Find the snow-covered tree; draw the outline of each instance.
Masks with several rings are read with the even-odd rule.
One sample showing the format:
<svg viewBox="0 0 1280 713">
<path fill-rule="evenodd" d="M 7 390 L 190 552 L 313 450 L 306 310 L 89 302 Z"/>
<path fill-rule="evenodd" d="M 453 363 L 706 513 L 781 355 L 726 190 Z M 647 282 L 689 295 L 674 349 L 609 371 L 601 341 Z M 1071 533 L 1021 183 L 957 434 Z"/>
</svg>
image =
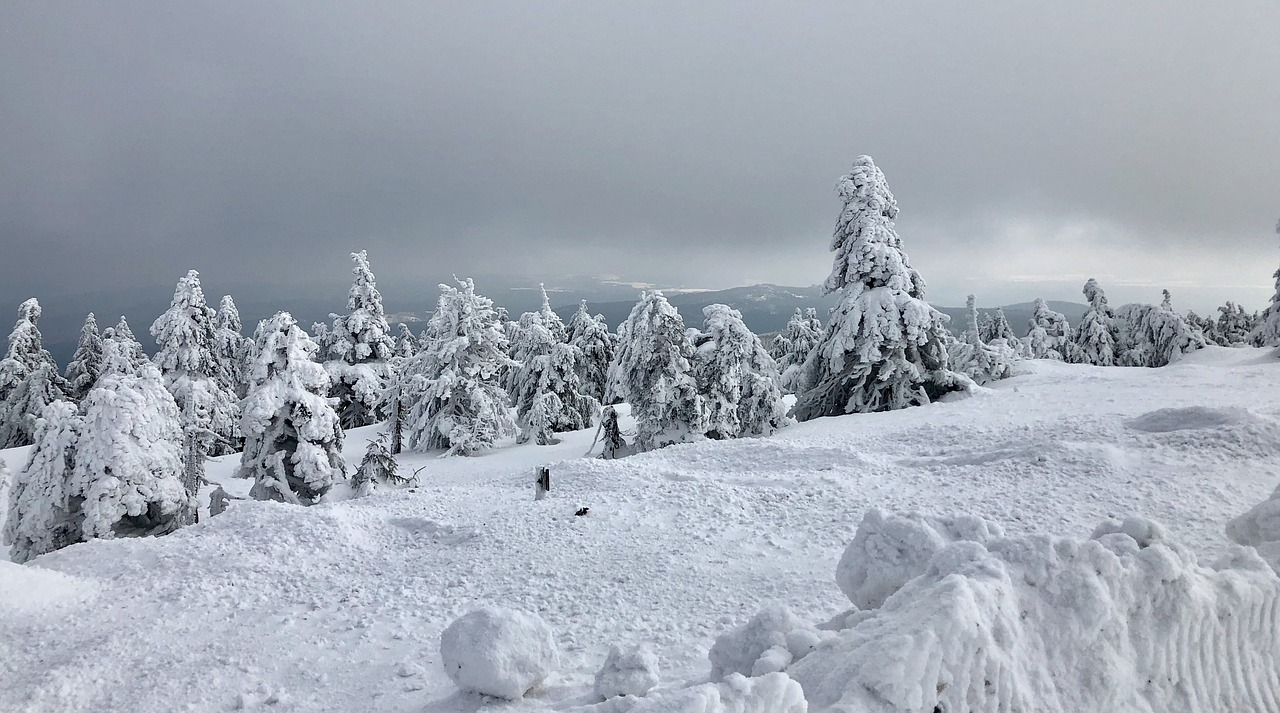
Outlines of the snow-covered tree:
<svg viewBox="0 0 1280 713">
<path fill-rule="evenodd" d="M 324 322 L 313 322 L 311 330 L 313 340 L 317 345 L 317 353 L 316 360 L 322 362 L 327 361 L 331 346 L 333 342 L 333 336 L 330 331 L 329 325 Z M 334 313 L 330 313 L 330 319 L 337 319 L 338 315 Z M 254 341 L 256 345 L 258 334 L 255 331 Z"/>
<path fill-rule="evenodd" d="M 997 340 L 1002 342 L 1015 352 L 1019 341 L 1006 317 L 1002 307 L 997 307 L 992 322 L 992 336 L 986 343 Z"/>
<path fill-rule="evenodd" d="M 87 315 L 81 330 L 76 350 L 67 366 L 65 374 L 69 398 L 77 403 L 84 398 L 97 380 L 101 370 L 103 342 L 94 314 L 92 312 Z"/>
<path fill-rule="evenodd" d="M 1275 281 L 1275 289 L 1269 305 L 1261 314 L 1251 336 L 1251 341 L 1254 345 L 1270 347 L 1280 346 L 1280 268 L 1272 274 Z M 1280 221 L 1276 226 L 1276 233 L 1280 235 Z"/>
<path fill-rule="evenodd" d="M 793 393 L 800 387 L 804 371 L 804 366 L 809 354 L 822 340 L 822 326 L 815 309 L 810 307 L 804 314 L 798 307 L 785 328 L 777 334 L 771 344 L 770 355 L 774 358 L 780 373 L 780 386 L 786 392 Z"/>
<path fill-rule="evenodd" d="M 1070 339 L 1070 329 L 1066 317 L 1062 314 L 1049 308 L 1044 299 L 1036 298 L 1032 316 L 1028 323 L 1028 333 L 1026 339 L 1026 352 L 1031 359 L 1065 360 L 1068 354 L 1067 345 Z"/>
<path fill-rule="evenodd" d="M 582 393 L 595 399 L 599 402 L 603 402 L 608 381 L 608 371 L 617 347 L 617 336 L 611 332 L 603 315 L 591 316 L 587 309 L 587 302 L 583 300 L 568 327 L 569 343 L 580 351 L 581 356 L 577 363 L 577 372 L 582 385 Z"/>
<path fill-rule="evenodd" d="M 1228 301 L 1218 308 L 1219 316 L 1216 326 L 1216 335 L 1221 346 L 1238 346 L 1250 343 L 1250 336 L 1257 320 L 1240 306 L 1232 301 Z"/>
<path fill-rule="evenodd" d="M 422 351 L 405 363 L 409 410 L 405 427 L 406 444 L 414 450 L 447 449 L 447 454 L 473 455 L 490 449 L 499 442 L 517 435 L 515 418 L 507 393 L 499 382 L 500 370 L 514 365 L 507 355 L 507 341 L 490 300 L 475 293 L 474 283 L 470 278 L 459 281 L 459 287 L 440 285 L 441 293 L 436 310 L 427 324 Z"/>
<path fill-rule="evenodd" d="M 230 295 L 225 295 L 221 299 L 214 321 L 214 340 L 212 346 L 215 361 L 219 367 L 218 380 L 227 391 L 235 394 L 237 398 L 243 398 L 247 392 L 247 377 L 248 361 L 252 351 L 252 340 L 243 335 L 241 318 L 238 309 Z"/>
<path fill-rule="evenodd" d="M 31 298 L 22 303 L 19 308 L 19 319 L 9 337 L 5 358 L 0 361 L 0 448 L 9 448 L 27 445 L 32 442 L 36 419 L 45 406 L 53 401 L 64 397 L 68 389 L 51 355 L 42 347 L 42 337 L 37 325 L 42 311 L 37 299 Z"/>
<path fill-rule="evenodd" d="M 104 360 L 102 376 L 81 405 L 82 426 L 75 452 L 70 491 L 84 500 L 79 507 L 83 515 L 82 530 L 83 539 L 164 534 L 193 521 L 196 503 L 193 484 L 184 484 L 183 435 L 177 406 L 155 366 L 144 362 L 134 374 L 127 344 L 104 341 Z"/>
<path fill-rule="evenodd" d="M 192 270 L 178 281 L 169 309 L 154 321 L 150 329 L 158 347 L 153 359 L 178 407 L 184 436 L 184 450 L 192 453 L 186 464 L 197 474 L 188 477 L 189 484 L 198 489 L 205 455 L 219 455 L 234 452 L 239 444 L 239 405 L 235 392 L 226 382 L 222 364 L 218 361 L 214 351 L 216 342 L 215 311 L 207 306 L 197 271 Z"/>
<path fill-rule="evenodd" d="M 420 342 L 405 323 L 398 324 L 398 336 L 395 343 L 394 355 L 403 358 L 408 358 L 414 356 L 420 348 Z"/>
<path fill-rule="evenodd" d="M 255 498 L 309 505 L 318 502 L 332 486 L 346 478 L 346 467 L 341 452 L 344 435 L 332 402 L 327 396 L 330 386 L 328 372 L 313 360 L 318 347 L 287 312 L 279 312 L 263 325 L 249 374 L 250 388 L 243 405 L 241 426 L 245 439 L 238 475 L 256 479 L 250 494 Z"/>
<path fill-rule="evenodd" d="M 840 304 L 833 310 L 822 340 L 806 360 L 803 390 L 793 412 L 799 420 L 849 413 L 883 411 L 923 404 L 967 385 L 967 380 L 947 368 L 945 316 L 924 300 L 925 281 L 911 265 L 893 225 L 898 209 L 884 176 L 869 156 L 857 158 L 851 172 L 841 179 L 836 189 L 844 204 L 830 246 L 835 255 L 833 268 L 824 285 L 826 293 L 841 293 Z"/>
<path fill-rule="evenodd" d="M 388 434 L 380 433 L 369 441 L 365 453 L 351 480 L 352 491 L 359 497 L 366 496 L 385 486 L 398 487 L 408 484 L 410 479 L 401 476 L 398 471 L 398 464 L 394 454 L 388 448 Z"/>
<path fill-rule="evenodd" d="M 556 312 L 551 308 L 548 295 L 543 284 L 539 284 L 541 295 L 541 304 L 538 313 L 540 321 L 550 332 L 554 341 L 558 343 L 562 343 L 568 340 L 567 330 L 563 322 Z"/>
<path fill-rule="evenodd" d="M 82 424 L 74 404 L 59 399 L 45 406 L 35 424 L 34 442 L 24 467 L 15 474 L 9 495 L 3 542 L 12 547 L 12 560 L 21 563 L 82 540 L 78 499 L 71 489 L 75 450 Z"/>
<path fill-rule="evenodd" d="M 1170 295 L 1167 289 L 1164 293 L 1164 302 L 1160 307 L 1142 304 L 1127 304 L 1116 310 L 1115 323 L 1117 327 L 1117 363 L 1125 366 L 1160 367 L 1179 360 L 1183 355 L 1204 347 L 1206 343 L 1202 332 L 1173 310 Z"/>
<path fill-rule="evenodd" d="M 974 295 L 969 295 L 966 304 L 966 328 L 962 339 L 949 343 L 950 368 L 969 377 L 976 383 L 983 384 L 1012 376 L 1012 363 L 1018 358 L 1005 340 L 998 337 L 986 342 L 981 341 L 980 328 Z"/>
<path fill-rule="evenodd" d="M 631 405 L 631 412 L 637 423 L 636 446 L 638 450 L 650 450 L 699 437 L 705 432 L 707 423 L 705 407 L 693 372 L 695 347 L 678 312 L 658 290 L 643 293 L 620 332 L 625 341 L 620 342 L 612 369 L 615 393 Z"/>
<path fill-rule="evenodd" d="M 997 338 L 998 332 L 993 314 L 989 311 L 980 315 L 978 330 L 979 338 L 982 342 L 987 343 L 996 338 Z"/>
<path fill-rule="evenodd" d="M 121 316 L 115 326 L 103 331 L 104 341 L 112 341 L 124 345 L 126 349 L 121 353 L 126 361 L 115 365 L 118 370 L 129 368 L 129 373 L 136 373 L 144 363 L 150 363 L 141 343 L 137 339 L 131 329 L 125 317 Z"/>
<path fill-rule="evenodd" d="M 596 399 L 584 393 L 577 371 L 577 362 L 583 358 L 577 347 L 564 343 L 554 343 L 547 353 L 533 356 L 520 367 L 517 391 L 513 394 L 519 421 L 522 426 L 522 440 L 534 439 L 540 446 L 555 443 L 554 433 L 585 429 L 591 426 L 600 406 Z"/>
<path fill-rule="evenodd" d="M 704 329 L 696 341 L 695 376 L 703 398 L 707 415 L 706 436 L 717 439 L 769 435 L 787 423 L 787 408 L 778 384 L 780 377 L 776 364 L 757 336 L 747 328 L 738 311 L 722 304 L 713 304 L 704 308 Z"/>
<path fill-rule="evenodd" d="M 1206 317 L 1202 317 L 1195 312 L 1190 310 L 1185 314 L 1185 319 L 1192 328 L 1199 331 L 1207 344 L 1219 344 L 1216 323 L 1212 318 Z"/>
<path fill-rule="evenodd" d="M 338 399 L 338 407 L 343 427 L 352 428 L 367 425 L 382 417 L 377 408 L 377 402 L 391 373 L 388 361 L 395 353 L 395 340 L 390 334 L 381 297 L 364 250 L 352 254 L 354 277 L 347 303 L 348 314 L 334 317 L 329 350 L 330 360 L 325 365 L 333 381 L 332 395 Z"/>
<path fill-rule="evenodd" d="M 1074 346 L 1071 356 L 1073 362 L 1103 366 L 1112 366 L 1116 364 L 1117 354 L 1116 350 L 1117 332 L 1114 312 L 1109 306 L 1104 292 L 1095 279 L 1090 278 L 1083 287 L 1083 293 L 1089 305 L 1088 309 L 1077 326 L 1072 339 Z"/>
</svg>

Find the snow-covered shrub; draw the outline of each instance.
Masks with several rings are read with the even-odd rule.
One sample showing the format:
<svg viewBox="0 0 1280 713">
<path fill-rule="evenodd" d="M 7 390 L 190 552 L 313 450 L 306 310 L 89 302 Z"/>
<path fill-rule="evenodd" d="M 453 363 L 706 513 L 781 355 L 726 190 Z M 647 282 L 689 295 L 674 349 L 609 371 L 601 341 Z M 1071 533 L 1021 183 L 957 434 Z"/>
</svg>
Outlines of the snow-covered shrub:
<svg viewBox="0 0 1280 713">
<path fill-rule="evenodd" d="M 800 621 L 788 607 L 776 605 L 762 609 L 745 624 L 718 637 L 709 652 L 712 680 L 720 680 L 732 673 L 756 676 L 783 670 L 794 661 L 806 655 L 820 638 L 817 632 Z"/>
<path fill-rule="evenodd" d="M 553 673 L 559 666 L 559 655 L 553 632 L 538 615 L 494 607 L 487 607 L 467 613 L 453 622 L 441 634 L 440 651 L 445 673 L 462 690 L 510 700 L 519 699 Z"/>
<path fill-rule="evenodd" d="M 71 481 L 75 449 L 81 431 L 81 421 L 73 404 L 59 400 L 46 405 L 36 423 L 34 442 L 25 465 L 15 473 L 10 487 L 3 541 L 12 547 L 12 560 L 21 563 L 82 540 L 78 505 L 74 503 Z"/>
<path fill-rule="evenodd" d="M 1028 333 L 1026 337 L 1026 351 L 1029 358 L 1036 359 L 1065 360 L 1069 352 L 1067 346 L 1071 334 L 1069 324 L 1065 316 L 1058 312 L 1050 309 L 1044 299 L 1036 298 L 1031 319 L 1028 324 Z"/>
<path fill-rule="evenodd" d="M 103 340 L 94 315 L 91 311 L 87 316 L 81 330 L 76 349 L 66 368 L 65 375 L 67 386 L 67 396 L 76 403 L 82 400 L 95 383 L 101 371 Z"/>
<path fill-rule="evenodd" d="M 907 582 L 923 573 L 934 554 L 952 542 L 969 541 L 985 543 L 1004 534 L 998 525 L 973 516 L 962 516 L 951 518 L 931 518 L 915 512 L 891 514 L 874 507 L 865 513 L 852 541 L 846 548 L 837 566 L 836 581 L 842 591 L 858 609 L 876 609 Z"/>
<path fill-rule="evenodd" d="M 384 432 L 369 441 L 364 455 L 351 480 L 351 488 L 359 498 L 371 494 L 378 488 L 389 485 L 394 487 L 406 484 L 409 480 L 398 475 L 398 462 L 388 447 L 388 434 Z"/>
<path fill-rule="evenodd" d="M 620 332 L 622 338 L 611 369 L 611 393 L 630 404 L 637 426 L 636 447 L 640 450 L 650 450 L 700 437 L 706 429 L 706 412 L 693 372 L 695 347 L 678 312 L 658 290 L 643 293 Z"/>
<path fill-rule="evenodd" d="M 350 253 L 354 264 L 352 271 L 354 277 L 347 303 L 348 314 L 334 317 L 328 348 L 329 361 L 324 362 L 333 384 L 330 395 L 338 399 L 337 409 L 344 428 L 353 428 L 369 424 L 385 416 L 378 412 L 377 405 L 391 372 L 388 362 L 395 353 L 395 341 L 391 336 L 380 294 L 368 262 L 366 251 Z"/>
<path fill-rule="evenodd" d="M 623 649 L 616 645 L 612 646 L 604 663 L 594 677 L 594 691 L 602 700 L 620 696 L 643 696 L 659 684 L 659 664 L 657 655 L 650 646 L 643 644 Z"/>
<path fill-rule="evenodd" d="M 935 552 L 924 570 L 871 612 L 788 668 L 787 674 L 801 684 L 812 710 L 867 711 L 1122 711 L 1267 710 L 1280 698 L 1280 640 L 1275 635 L 1275 611 L 1280 602 L 1280 581 L 1255 554 L 1240 548 L 1214 568 L 1200 566 L 1191 552 L 1166 538 L 1160 528 L 1145 520 L 1103 523 L 1087 541 L 1034 536 L 951 542 Z"/>
<path fill-rule="evenodd" d="M 1017 356 L 1006 339 L 996 338 L 985 344 L 980 338 L 974 294 L 967 297 L 967 327 L 961 339 L 948 344 L 950 368 L 968 377 L 978 384 L 984 384 L 1011 376 L 1013 362 L 1017 360 Z"/>
<path fill-rule="evenodd" d="M 778 384 L 780 379 L 776 364 L 757 337 L 747 328 L 738 311 L 722 304 L 713 304 L 704 308 L 704 330 L 696 339 L 695 375 L 707 413 L 706 434 L 713 438 L 729 438 L 768 435 L 787 424 L 786 407 Z"/>
<path fill-rule="evenodd" d="M 1114 312 L 1109 306 L 1104 292 L 1094 278 L 1089 278 L 1083 289 L 1083 293 L 1090 306 L 1083 316 L 1072 337 L 1071 361 L 1098 366 L 1112 366 L 1116 364 L 1117 353 L 1116 349 L 1117 331 Z"/>
<path fill-rule="evenodd" d="M 406 402 L 408 410 L 405 426 L 406 445 L 413 450 L 446 449 L 448 454 L 474 455 L 489 450 L 501 441 L 515 437 L 518 431 L 507 393 L 499 382 L 501 369 L 514 364 L 506 355 L 507 342 L 490 300 L 475 293 L 474 283 L 470 278 L 459 281 L 459 288 L 442 285 L 437 308 L 426 328 L 423 347 L 419 354 L 404 363 Z"/>
<path fill-rule="evenodd" d="M 949 370 L 944 324 L 946 317 L 924 300 L 924 281 L 910 263 L 892 223 L 899 211 L 882 173 L 869 156 L 857 158 L 850 173 L 840 180 L 837 189 L 844 204 L 830 247 L 835 254 L 833 268 L 824 285 L 827 294 L 839 292 L 842 300 L 832 312 L 821 342 L 810 354 L 805 366 L 804 386 L 793 413 L 801 421 L 823 416 L 898 409 L 923 404 L 967 385 L 968 379 Z"/>
<path fill-rule="evenodd" d="M 104 343 L 103 374 L 81 404 L 81 423 L 69 489 L 72 497 L 81 498 L 83 539 L 164 534 L 194 520 L 195 497 L 184 483 L 183 438 L 178 408 L 155 366 L 144 362 L 135 373 L 127 373 L 133 367 L 126 343 Z"/>
<path fill-rule="evenodd" d="M 243 404 L 242 429 L 246 441 L 237 475 L 256 479 L 251 494 L 253 498 L 314 505 L 336 483 L 345 479 L 345 465 L 341 452 L 344 435 L 337 415 L 327 394 L 330 386 L 328 374 L 313 358 L 318 347 L 287 312 L 278 312 L 262 326 L 249 375 L 251 389 Z"/>
<path fill-rule="evenodd" d="M 66 382 L 59 373 L 52 357 L 42 346 L 42 336 L 37 326 L 42 310 L 37 300 L 33 298 L 25 301 L 19 307 L 19 318 L 8 338 L 8 346 L 4 359 L 0 361 L 0 448 L 9 448 L 27 445 L 32 442 L 37 416 L 47 404 L 65 396 L 67 389 Z"/>
</svg>

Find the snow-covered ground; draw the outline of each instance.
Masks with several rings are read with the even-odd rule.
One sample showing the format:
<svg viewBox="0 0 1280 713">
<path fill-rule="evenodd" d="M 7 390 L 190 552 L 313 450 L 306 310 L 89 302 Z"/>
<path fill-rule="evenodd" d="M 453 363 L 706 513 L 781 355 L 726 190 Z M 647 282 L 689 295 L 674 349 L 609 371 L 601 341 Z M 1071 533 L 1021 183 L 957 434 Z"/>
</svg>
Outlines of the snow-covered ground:
<svg viewBox="0 0 1280 713">
<path fill-rule="evenodd" d="M 0 561 L 0 711 L 174 710 L 445 711 L 562 709 L 593 702 L 594 677 L 612 645 L 650 644 L 659 656 L 663 687 L 707 678 L 709 649 L 716 636 L 746 621 L 768 603 L 785 603 L 802 621 L 821 622 L 850 607 L 836 582 L 836 565 L 867 509 L 917 510 L 932 516 L 970 513 L 995 521 L 1010 535 L 1040 533 L 1086 539 L 1102 519 L 1133 514 L 1156 520 L 1206 563 L 1229 550 L 1224 523 L 1265 499 L 1280 481 L 1280 361 L 1263 350 L 1209 348 L 1165 369 L 1101 368 L 1025 361 L 1020 375 L 970 397 L 893 413 L 822 419 L 790 428 L 771 438 L 678 446 L 617 461 L 580 460 L 594 433 L 571 433 L 560 446 L 518 446 L 476 458 L 403 457 L 402 468 L 420 471 L 421 487 L 309 508 L 236 501 L 226 513 L 164 538 L 83 543 L 20 566 Z M 525 701 L 500 705 L 457 692 L 439 663 L 439 634 L 454 618 L 483 604 L 536 612 L 556 633 L 562 668 Z M 534 501 L 533 469 L 553 462 L 550 497 Z M 345 456 L 354 467 L 373 428 L 349 432 Z M 230 489 L 235 456 L 209 468 Z M 0 451 L 14 470 L 26 454 Z"/>
</svg>

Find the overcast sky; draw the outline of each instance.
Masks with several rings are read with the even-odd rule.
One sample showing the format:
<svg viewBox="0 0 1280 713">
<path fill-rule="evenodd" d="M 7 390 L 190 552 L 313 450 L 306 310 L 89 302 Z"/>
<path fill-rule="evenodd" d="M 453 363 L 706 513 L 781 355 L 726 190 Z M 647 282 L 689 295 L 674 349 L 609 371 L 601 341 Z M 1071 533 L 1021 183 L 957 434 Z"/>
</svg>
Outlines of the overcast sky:
<svg viewBox="0 0 1280 713">
<path fill-rule="evenodd" d="M 317 273 L 347 275 L 349 250 L 367 248 L 378 274 L 433 282 L 448 272 L 507 272 L 554 278 L 565 273 L 615 274 L 634 280 L 714 287 L 754 283 L 814 284 L 830 271 L 828 244 L 839 206 L 832 187 L 859 153 L 873 155 L 901 205 L 898 230 L 935 303 L 958 304 L 973 290 L 983 305 L 1045 297 L 1078 300 L 1083 279 L 1096 275 L 1116 301 L 1158 301 L 1160 286 L 1173 288 L 1176 302 L 1198 308 L 1232 297 L 1260 309 L 1269 295 L 1280 246 L 1274 231 L 1280 204 L 1280 3 L 1181 1 L 899 3 L 599 2 L 76 2 L 7 2 L 0 30 L 0 275 L 7 291 L 104 290 L 122 284 L 172 283 L 189 266 L 222 285 L 304 281 Z"/>
</svg>

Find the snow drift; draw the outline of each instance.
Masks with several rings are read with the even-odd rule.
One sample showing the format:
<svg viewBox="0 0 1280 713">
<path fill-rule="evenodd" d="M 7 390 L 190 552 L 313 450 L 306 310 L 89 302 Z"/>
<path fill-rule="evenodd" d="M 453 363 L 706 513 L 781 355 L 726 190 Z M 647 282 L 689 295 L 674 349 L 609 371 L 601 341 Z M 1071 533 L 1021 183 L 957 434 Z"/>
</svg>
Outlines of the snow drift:
<svg viewBox="0 0 1280 713">
<path fill-rule="evenodd" d="M 801 684 L 811 710 L 856 713 L 912 711 L 1053 711 L 1280 710 L 1279 579 L 1253 551 L 1240 547 L 1211 569 L 1199 565 L 1190 550 L 1168 540 L 1160 526 L 1143 519 L 1105 522 L 1085 541 L 1033 536 L 1012 538 L 988 537 L 996 528 L 943 528 L 918 516 L 889 516 L 873 511 L 863 521 L 848 558 L 871 557 L 862 569 L 873 572 L 885 554 L 898 572 L 911 560 L 895 548 L 867 549 L 868 542 L 914 541 L 935 548 L 920 574 L 890 593 L 878 609 L 850 619 L 851 625 L 788 668 L 787 674 Z"/>
</svg>

